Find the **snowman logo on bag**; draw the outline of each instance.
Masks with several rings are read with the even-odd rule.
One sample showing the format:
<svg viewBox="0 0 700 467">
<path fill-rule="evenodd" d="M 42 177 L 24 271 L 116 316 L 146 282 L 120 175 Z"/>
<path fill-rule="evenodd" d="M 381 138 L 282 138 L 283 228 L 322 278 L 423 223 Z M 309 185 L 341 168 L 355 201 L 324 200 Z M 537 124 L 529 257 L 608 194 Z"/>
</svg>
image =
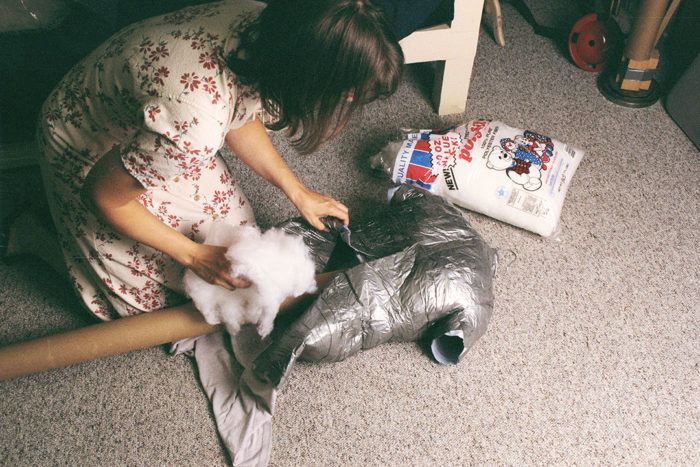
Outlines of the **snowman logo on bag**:
<svg viewBox="0 0 700 467">
<path fill-rule="evenodd" d="M 549 168 L 547 164 L 553 159 L 553 142 L 550 138 L 530 130 L 525 130 L 522 135 L 517 135 L 513 138 L 504 138 L 500 140 L 500 146 L 494 146 L 488 156 L 487 161 L 487 167 L 496 170 L 504 170 L 510 179 L 529 191 L 535 191 L 542 186 L 541 173 Z"/>
<path fill-rule="evenodd" d="M 514 151 L 507 151 L 501 146 L 493 146 L 487 157 L 486 167 L 498 171 L 505 171 L 506 175 L 515 183 L 522 186 L 526 191 L 535 191 L 542 186 L 541 175 L 541 163 L 533 163 L 532 159 L 516 159 Z"/>
<path fill-rule="evenodd" d="M 553 151 L 554 145 L 552 140 L 548 137 L 530 130 L 525 130 L 523 135 L 519 135 L 514 138 L 516 144 L 524 150 L 537 156 L 542 162 L 543 170 L 547 170 L 544 164 L 549 162 L 553 157 Z"/>
<path fill-rule="evenodd" d="M 514 159 L 525 160 L 540 166 L 542 170 L 547 170 L 547 165 L 553 157 L 553 143 L 551 138 L 529 130 L 525 130 L 522 135 L 517 135 L 513 138 L 505 138 L 501 139 L 500 143 L 504 150 L 513 154 Z"/>
<path fill-rule="evenodd" d="M 547 167 L 545 163 L 549 161 L 549 157 L 545 155 L 546 161 L 541 158 L 534 150 L 530 149 L 529 142 L 523 135 L 517 135 L 514 139 L 506 138 L 501 139 L 500 144 L 504 151 L 512 155 L 513 159 L 520 161 L 525 161 L 538 166 L 542 170 L 547 170 Z"/>
</svg>

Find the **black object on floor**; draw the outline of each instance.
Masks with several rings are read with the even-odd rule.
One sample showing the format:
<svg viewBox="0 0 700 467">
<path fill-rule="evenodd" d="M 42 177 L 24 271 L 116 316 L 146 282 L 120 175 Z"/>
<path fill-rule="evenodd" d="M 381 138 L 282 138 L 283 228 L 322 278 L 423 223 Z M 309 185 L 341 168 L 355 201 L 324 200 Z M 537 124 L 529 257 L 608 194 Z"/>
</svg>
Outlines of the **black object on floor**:
<svg viewBox="0 0 700 467">
<path fill-rule="evenodd" d="M 641 108 L 648 107 L 657 102 L 661 95 L 661 86 L 653 79 L 648 90 L 632 91 L 627 91 L 620 88 L 616 78 L 616 70 L 602 72 L 598 77 L 597 82 L 598 88 L 605 98 L 619 105 L 632 108 Z"/>
<path fill-rule="evenodd" d="M 698 91 L 698 83 L 700 83 L 700 55 L 698 55 L 691 65 L 676 83 L 669 93 L 666 102 L 666 109 L 670 115 L 678 125 L 688 136 L 698 149 L 700 149 L 700 114 L 697 109 L 700 109 L 700 94 Z"/>
</svg>

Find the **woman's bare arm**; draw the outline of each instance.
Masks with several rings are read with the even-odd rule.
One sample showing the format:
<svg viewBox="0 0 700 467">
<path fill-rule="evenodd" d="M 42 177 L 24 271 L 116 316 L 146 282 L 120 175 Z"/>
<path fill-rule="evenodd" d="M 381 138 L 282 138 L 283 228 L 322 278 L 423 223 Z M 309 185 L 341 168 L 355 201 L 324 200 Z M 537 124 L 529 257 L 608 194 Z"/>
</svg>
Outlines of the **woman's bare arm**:
<svg viewBox="0 0 700 467">
<path fill-rule="evenodd" d="M 121 234 L 165 253 L 181 264 L 192 269 L 205 280 L 227 288 L 249 286 L 248 282 L 243 279 L 229 276 L 230 264 L 224 255 L 226 248 L 199 244 L 162 222 L 142 205 L 136 199 L 146 191 L 136 179 L 126 170 L 121 161 L 118 147 L 115 147 L 101 158 L 91 170 L 82 189 L 81 196 L 84 203 L 96 214 Z"/>
<path fill-rule="evenodd" d="M 343 220 L 344 224 L 349 224 L 349 217 L 348 208 L 338 201 L 309 189 L 298 179 L 285 162 L 274 147 L 261 121 L 256 119 L 239 128 L 228 132 L 226 136 L 226 143 L 236 156 L 258 174 L 277 187 L 281 189 L 311 225 L 321 230 L 326 229 L 319 218 L 325 216 L 333 216 Z"/>
</svg>

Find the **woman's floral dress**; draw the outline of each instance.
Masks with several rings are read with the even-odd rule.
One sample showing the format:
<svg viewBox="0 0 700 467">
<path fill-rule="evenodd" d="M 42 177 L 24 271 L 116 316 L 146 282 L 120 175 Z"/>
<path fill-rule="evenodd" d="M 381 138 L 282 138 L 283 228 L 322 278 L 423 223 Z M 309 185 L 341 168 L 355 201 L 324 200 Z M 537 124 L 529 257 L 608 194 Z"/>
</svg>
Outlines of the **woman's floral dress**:
<svg viewBox="0 0 700 467">
<path fill-rule="evenodd" d="M 77 292 L 92 313 L 104 320 L 160 309 L 185 302 L 182 283 L 183 267 L 163 253 L 122 236 L 96 217 L 81 201 L 80 192 L 87 175 L 100 157 L 117 145 L 125 168 L 148 190 L 137 200 L 163 222 L 196 241 L 202 241 L 202 231 L 211 220 L 223 220 L 238 225 L 255 221 L 248 203 L 218 152 L 228 131 L 240 127 L 252 119 L 260 109 L 258 95 L 240 84 L 224 64 L 223 58 L 237 45 L 237 34 L 241 27 L 256 17 L 263 5 L 254 1 L 236 0 L 192 7 L 132 25 L 119 32 L 72 69 L 45 103 L 40 120 L 38 136 L 43 155 L 41 167 L 52 212 L 69 272 Z"/>
</svg>

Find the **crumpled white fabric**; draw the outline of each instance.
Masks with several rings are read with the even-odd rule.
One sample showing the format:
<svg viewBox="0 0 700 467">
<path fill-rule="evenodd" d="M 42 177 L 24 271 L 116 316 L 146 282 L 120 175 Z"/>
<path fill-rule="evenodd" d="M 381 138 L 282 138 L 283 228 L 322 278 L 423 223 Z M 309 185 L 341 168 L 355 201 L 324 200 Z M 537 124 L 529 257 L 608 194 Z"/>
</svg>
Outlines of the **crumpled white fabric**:
<svg viewBox="0 0 700 467">
<path fill-rule="evenodd" d="M 244 326 L 234 339 L 223 331 L 195 338 L 183 340 L 172 344 L 170 351 L 176 355 L 185 353 L 194 356 L 198 367 L 200 381 L 211 404 L 220 436 L 231 458 L 233 465 L 237 467 L 265 466 L 269 463 L 272 439 L 272 416 L 274 409 L 277 391 L 273 386 L 262 382 L 255 377 L 252 371 L 252 366 L 255 359 L 263 349 L 264 345 L 253 326 Z"/>
<path fill-rule="evenodd" d="M 204 317 L 211 324 L 224 323 L 228 332 L 223 331 L 173 343 L 170 352 L 176 354 L 185 353 L 195 358 L 202 386 L 211 404 L 218 430 L 234 466 L 265 466 L 269 463 L 272 437 L 272 417 L 277 391 L 270 383 L 265 383 L 256 378 L 252 370 L 254 361 L 265 347 L 260 336 L 269 334 L 281 303 L 288 296 L 297 296 L 316 290 L 315 267 L 308 248 L 300 237 L 287 234 L 281 229 L 272 228 L 263 233 L 256 227 L 231 225 L 224 223 L 214 223 L 206 227 L 205 243 L 227 247 L 227 256 L 233 264 L 232 275 L 245 275 L 252 283 L 250 288 L 231 291 L 205 282 L 190 270 L 185 273 L 185 288 Z"/>
</svg>

